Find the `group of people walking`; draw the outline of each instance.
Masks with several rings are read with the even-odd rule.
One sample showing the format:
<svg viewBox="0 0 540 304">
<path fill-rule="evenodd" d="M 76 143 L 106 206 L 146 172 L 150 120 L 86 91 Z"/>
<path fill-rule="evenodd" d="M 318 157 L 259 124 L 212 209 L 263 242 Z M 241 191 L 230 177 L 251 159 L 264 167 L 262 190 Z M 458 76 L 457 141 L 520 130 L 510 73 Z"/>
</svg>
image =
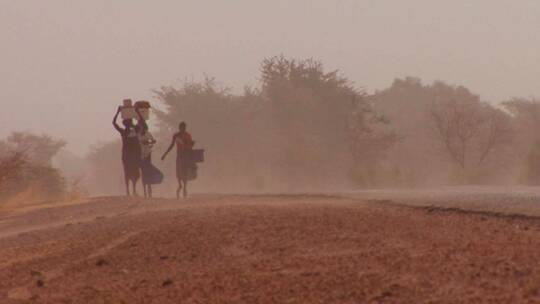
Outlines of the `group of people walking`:
<svg viewBox="0 0 540 304">
<path fill-rule="evenodd" d="M 152 164 L 152 152 L 154 144 L 157 142 L 151 134 L 147 123 L 141 114 L 139 107 L 135 106 L 135 111 L 137 114 L 136 125 L 131 118 L 121 120 L 123 127 L 119 126 L 117 122 L 119 116 L 123 109 L 120 105 L 113 119 L 113 126 L 120 133 L 122 141 L 122 161 L 124 172 L 124 178 L 127 196 L 137 195 L 137 182 L 141 178 L 145 197 L 152 198 L 152 185 L 159 184 L 162 182 L 164 177 L 162 172 Z M 195 179 L 197 174 L 197 166 L 190 154 L 195 143 L 190 134 L 186 131 L 186 122 L 180 122 L 178 132 L 173 135 L 171 143 L 161 159 L 164 160 L 169 152 L 173 149 L 176 143 L 177 148 L 176 173 L 178 184 L 176 196 L 179 199 L 181 190 L 184 197 L 187 197 L 187 189 L 188 181 Z"/>
</svg>

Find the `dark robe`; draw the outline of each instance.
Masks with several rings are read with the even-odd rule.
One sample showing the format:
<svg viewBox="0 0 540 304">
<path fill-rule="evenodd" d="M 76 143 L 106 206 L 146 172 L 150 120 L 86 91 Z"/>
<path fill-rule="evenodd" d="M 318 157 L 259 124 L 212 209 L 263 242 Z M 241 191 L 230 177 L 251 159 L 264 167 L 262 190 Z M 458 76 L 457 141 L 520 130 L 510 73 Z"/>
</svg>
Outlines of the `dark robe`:
<svg viewBox="0 0 540 304">
<path fill-rule="evenodd" d="M 140 178 L 140 170 L 141 150 L 138 136 L 135 128 L 129 128 L 121 131 L 122 143 L 122 159 L 125 177 L 129 180 L 135 181 Z"/>
</svg>

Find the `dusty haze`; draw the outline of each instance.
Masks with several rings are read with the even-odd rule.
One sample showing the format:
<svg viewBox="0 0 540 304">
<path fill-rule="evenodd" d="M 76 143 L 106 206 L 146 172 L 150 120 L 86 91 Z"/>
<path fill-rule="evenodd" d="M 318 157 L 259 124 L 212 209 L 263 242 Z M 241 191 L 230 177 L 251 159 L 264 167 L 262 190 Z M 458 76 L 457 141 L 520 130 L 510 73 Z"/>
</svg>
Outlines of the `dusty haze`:
<svg viewBox="0 0 540 304">
<path fill-rule="evenodd" d="M 5 107 L 1 114 L 1 138 L 16 130 L 43 132 L 65 139 L 68 143 L 67 149 L 83 156 L 91 144 L 116 138 L 109 124 L 113 109 L 123 97 L 152 98 L 152 88 L 177 83 L 186 77 L 200 79 L 206 74 L 214 76 L 223 84 L 241 91 L 243 85 L 256 83 L 260 62 L 263 58 L 282 53 L 295 58 L 317 58 L 329 67 L 339 69 L 359 86 L 370 92 L 389 86 L 394 78 L 412 75 L 429 82 L 438 79 L 467 86 L 484 99 L 495 102 L 514 96 L 540 95 L 540 63 L 537 59 L 540 4 L 536 1 L 496 1 L 492 0 L 462 1 L 201 1 L 94 1 L 86 2 L 60 1 L 15 1 L 5 0 L 0 3 L 0 34 L 2 38 L 0 103 Z"/>
<path fill-rule="evenodd" d="M 400 0 L 196 0 L 192 1 L 104 0 L 0 0 L 0 303 L 516 303 L 540 303 L 540 121 L 539 0 Z M 116 125 L 123 98 L 132 98 L 136 108 L 147 108 L 146 99 L 152 104 L 150 127 L 155 143 L 142 129 Z M 193 144 L 179 122 L 185 121 L 197 148 L 206 150 L 203 163 L 189 151 Z M 167 158 L 162 153 L 173 147 Z"/>
</svg>

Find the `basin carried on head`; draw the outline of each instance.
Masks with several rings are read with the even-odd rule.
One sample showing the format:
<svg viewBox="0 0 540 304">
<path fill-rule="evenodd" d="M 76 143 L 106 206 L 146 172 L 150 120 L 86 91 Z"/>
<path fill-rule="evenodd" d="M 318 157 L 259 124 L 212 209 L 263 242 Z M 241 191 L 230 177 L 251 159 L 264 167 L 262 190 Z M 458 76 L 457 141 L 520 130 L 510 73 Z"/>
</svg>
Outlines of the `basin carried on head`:
<svg viewBox="0 0 540 304">
<path fill-rule="evenodd" d="M 150 113 L 150 109 L 151 107 L 149 102 L 147 101 L 139 101 L 135 102 L 135 104 L 132 103 L 131 99 L 125 99 L 121 108 L 121 113 L 122 119 L 138 119 L 138 116 L 135 110 L 135 108 L 139 108 L 139 111 L 144 120 L 149 120 Z"/>
</svg>

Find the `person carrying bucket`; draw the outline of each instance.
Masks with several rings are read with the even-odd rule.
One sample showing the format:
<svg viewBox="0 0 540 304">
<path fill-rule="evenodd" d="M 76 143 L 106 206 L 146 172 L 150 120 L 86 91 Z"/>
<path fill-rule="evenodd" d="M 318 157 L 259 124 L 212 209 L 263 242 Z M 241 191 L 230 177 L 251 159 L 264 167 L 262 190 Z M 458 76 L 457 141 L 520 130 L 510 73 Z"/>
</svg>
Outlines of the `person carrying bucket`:
<svg viewBox="0 0 540 304">
<path fill-rule="evenodd" d="M 188 181 L 195 179 L 197 175 L 197 166 L 192 156 L 193 147 L 195 143 L 192 139 L 191 135 L 186 131 L 186 123 L 182 121 L 179 125 L 179 132 L 175 133 L 172 138 L 171 144 L 163 155 L 161 159 L 164 160 L 169 152 L 173 149 L 175 143 L 177 147 L 176 170 L 176 174 L 178 182 L 178 185 L 176 193 L 176 197 L 179 198 L 181 189 L 183 189 L 183 197 L 187 198 L 187 187 Z"/>
</svg>

